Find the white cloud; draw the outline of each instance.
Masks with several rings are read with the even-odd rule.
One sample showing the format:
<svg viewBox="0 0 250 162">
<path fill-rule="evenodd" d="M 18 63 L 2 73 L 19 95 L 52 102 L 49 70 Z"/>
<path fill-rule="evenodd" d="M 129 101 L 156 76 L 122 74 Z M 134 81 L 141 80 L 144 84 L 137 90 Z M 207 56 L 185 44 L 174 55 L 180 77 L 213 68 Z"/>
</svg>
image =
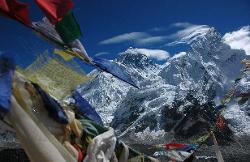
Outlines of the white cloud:
<svg viewBox="0 0 250 162">
<path fill-rule="evenodd" d="M 176 23 L 172 24 L 172 26 L 181 28 L 183 29 L 179 30 L 175 33 L 169 36 L 169 38 L 174 40 L 176 40 L 166 45 L 170 46 L 183 43 L 190 44 L 197 39 L 197 38 L 202 37 L 210 30 L 212 29 L 212 28 L 206 25 L 197 25 L 185 22 L 184 23 L 178 22 L 180 23 Z"/>
<path fill-rule="evenodd" d="M 153 28 L 152 28 L 148 31 L 159 32 L 167 30 L 166 29 L 162 27 L 155 27 Z"/>
<path fill-rule="evenodd" d="M 171 24 L 172 27 L 175 27 L 186 28 L 191 26 L 194 25 L 188 22 L 179 22 Z"/>
<path fill-rule="evenodd" d="M 133 43 L 134 46 L 145 46 L 160 43 L 164 43 L 168 38 L 169 37 L 160 35 L 152 36 L 148 33 L 153 32 L 159 32 L 165 30 L 164 28 L 156 27 L 149 30 L 147 31 L 149 32 L 134 32 L 126 33 L 119 35 L 113 37 L 100 42 L 98 43 L 104 45 L 115 44 L 120 43 L 129 42 Z"/>
<path fill-rule="evenodd" d="M 108 52 L 99 52 L 94 55 L 96 56 L 107 55 L 111 53 Z"/>
<path fill-rule="evenodd" d="M 180 52 L 176 54 L 172 57 L 170 58 L 173 59 L 174 59 L 182 57 L 186 55 L 188 53 L 184 52 Z"/>
<path fill-rule="evenodd" d="M 132 50 L 134 50 L 134 51 L 145 55 L 151 58 L 152 58 L 156 59 L 160 61 L 168 59 L 170 56 L 170 54 L 166 51 L 165 50 L 153 49 L 137 48 L 136 48 Z"/>
<path fill-rule="evenodd" d="M 127 33 L 116 36 L 113 37 L 102 41 L 99 44 L 107 45 L 105 44 L 113 44 L 126 42 L 131 41 L 135 41 L 139 39 L 143 39 L 144 38 L 149 37 L 149 34 L 148 34 L 144 32 L 130 32 L 132 33 Z"/>
<path fill-rule="evenodd" d="M 240 29 L 239 30 L 228 33 L 226 33 L 223 37 L 223 39 L 224 43 L 228 44 L 232 49 L 241 49 L 245 50 L 246 54 L 249 55 L 250 55 L 250 26 L 245 26 Z"/>
<path fill-rule="evenodd" d="M 149 45 L 159 43 L 161 43 L 167 40 L 168 37 L 164 36 L 152 36 L 154 37 L 149 37 L 142 39 L 137 40 L 136 44 L 139 45 Z"/>
</svg>

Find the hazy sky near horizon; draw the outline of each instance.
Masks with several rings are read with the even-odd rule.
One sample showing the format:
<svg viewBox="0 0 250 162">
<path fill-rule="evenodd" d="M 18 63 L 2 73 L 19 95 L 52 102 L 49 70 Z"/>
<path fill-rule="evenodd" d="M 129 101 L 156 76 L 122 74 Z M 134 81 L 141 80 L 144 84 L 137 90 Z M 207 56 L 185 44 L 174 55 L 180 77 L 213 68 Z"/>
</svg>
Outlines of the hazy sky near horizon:
<svg viewBox="0 0 250 162">
<path fill-rule="evenodd" d="M 140 48 L 141 51 L 149 53 L 149 56 L 159 61 L 163 61 L 174 54 L 187 50 L 189 42 L 193 34 L 201 34 L 213 27 L 224 36 L 227 32 L 230 34 L 225 36 L 228 42 L 239 47 L 238 43 L 232 42 L 232 36 L 235 40 L 236 36 L 243 33 L 246 36 L 243 43 L 248 44 L 250 19 L 250 0 L 74 0 L 75 6 L 73 11 L 81 27 L 83 34 L 81 40 L 88 51 L 89 55 L 101 57 L 109 59 L 114 59 L 119 52 L 125 51 L 128 47 Z M 38 37 L 27 28 L 12 20 L 0 17 L 0 37 L 0 51 L 7 51 L 18 57 L 18 61 L 24 65 L 28 65 L 40 53 L 47 49 L 52 50 L 54 47 Z M 25 2 L 30 2 L 30 16 L 33 21 L 39 20 L 44 16 L 32 0 L 19 0 Z M 91 69 L 85 65 L 86 71 Z"/>
</svg>

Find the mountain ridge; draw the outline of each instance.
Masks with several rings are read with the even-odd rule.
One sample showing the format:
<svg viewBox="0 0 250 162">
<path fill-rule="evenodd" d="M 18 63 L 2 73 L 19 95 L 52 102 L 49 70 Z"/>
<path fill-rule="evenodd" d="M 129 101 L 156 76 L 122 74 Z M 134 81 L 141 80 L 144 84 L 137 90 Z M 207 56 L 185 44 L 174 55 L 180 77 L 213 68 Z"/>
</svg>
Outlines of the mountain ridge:
<svg viewBox="0 0 250 162">
<path fill-rule="evenodd" d="M 116 79 L 105 73 L 101 73 L 89 83 L 82 85 L 79 89 L 80 93 L 97 109 L 106 124 L 110 125 L 116 129 L 118 134 L 122 135 L 127 134 L 134 134 L 130 132 L 142 132 L 149 128 L 153 131 L 163 130 L 167 131 L 165 126 L 170 119 L 165 118 L 163 112 L 174 107 L 176 100 L 185 102 L 176 108 L 178 112 L 183 112 L 188 105 L 193 104 L 185 98 L 191 94 L 201 106 L 212 101 L 216 106 L 225 93 L 234 83 L 235 78 L 237 78 L 243 66 L 240 61 L 244 59 L 250 59 L 243 50 L 238 50 L 232 49 L 227 44 L 223 43 L 221 35 L 212 27 L 206 34 L 200 36 L 191 43 L 191 49 L 176 56 L 169 58 L 165 64 L 161 65 L 155 63 L 145 55 L 138 53 L 138 50 L 131 48 L 120 54 L 114 61 L 121 65 L 124 69 L 141 88 L 138 90 Z"/>
</svg>

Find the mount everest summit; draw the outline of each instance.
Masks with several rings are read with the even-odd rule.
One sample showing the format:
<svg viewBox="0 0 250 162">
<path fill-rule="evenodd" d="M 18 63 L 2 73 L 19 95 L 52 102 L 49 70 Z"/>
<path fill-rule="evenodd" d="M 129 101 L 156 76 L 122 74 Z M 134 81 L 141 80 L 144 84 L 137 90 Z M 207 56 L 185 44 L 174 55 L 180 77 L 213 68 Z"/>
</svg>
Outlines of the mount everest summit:
<svg viewBox="0 0 250 162">
<path fill-rule="evenodd" d="M 222 37 L 214 28 L 210 28 L 205 34 L 197 35 L 190 44 L 190 51 L 182 52 L 171 57 L 162 65 L 157 64 L 142 53 L 136 48 L 130 48 L 121 54 L 114 61 L 126 71 L 131 76 L 133 81 L 136 82 L 140 89 L 136 89 L 104 72 L 100 73 L 94 70 L 88 75 L 95 76 L 92 80 L 80 86 L 78 90 L 96 109 L 100 114 L 105 123 L 115 128 L 120 137 L 134 133 L 139 133 L 144 131 L 155 132 L 167 132 L 171 130 L 174 125 L 179 119 L 176 115 L 176 113 L 184 113 L 188 108 L 196 107 L 200 108 L 205 107 L 212 109 L 219 104 L 225 93 L 235 86 L 235 79 L 241 76 L 240 80 L 236 85 L 237 93 L 248 92 L 249 88 L 249 75 L 245 74 L 242 77 L 240 72 L 245 66 L 240 62 L 245 59 L 249 59 L 249 56 L 242 50 L 231 49 L 230 46 L 224 43 Z M 238 135 L 250 134 L 250 126 L 249 105 L 246 101 L 243 105 L 239 105 L 234 98 L 228 105 L 223 114 L 233 132 Z M 177 112 L 172 115 L 168 115 L 172 111 Z"/>
</svg>

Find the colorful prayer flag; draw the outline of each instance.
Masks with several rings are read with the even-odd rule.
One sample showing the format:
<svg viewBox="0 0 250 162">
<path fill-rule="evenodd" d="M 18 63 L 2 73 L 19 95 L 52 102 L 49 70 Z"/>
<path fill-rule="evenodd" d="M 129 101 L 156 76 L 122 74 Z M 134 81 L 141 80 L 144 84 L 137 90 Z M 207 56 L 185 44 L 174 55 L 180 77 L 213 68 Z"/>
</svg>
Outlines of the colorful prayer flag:
<svg viewBox="0 0 250 162">
<path fill-rule="evenodd" d="M 31 24 L 31 22 L 28 15 L 28 4 L 26 3 L 19 2 L 15 0 L 0 0 L 0 12 L 4 13 L 3 14 L 12 18 L 27 26 L 30 26 Z"/>
<path fill-rule="evenodd" d="M 94 107 L 92 107 L 88 101 L 80 95 L 80 93 L 76 91 L 75 92 L 74 90 L 72 98 L 73 97 L 74 98 L 76 107 L 77 107 L 77 110 L 76 111 L 78 114 L 86 116 L 93 121 L 101 125 L 103 125 L 102 119 L 101 118 L 97 112 L 96 111 Z"/>
<path fill-rule="evenodd" d="M 73 7 L 73 3 L 72 0 L 35 0 L 39 7 L 42 9 L 46 16 L 53 25 L 54 25 L 63 19 L 63 18 L 68 11 Z"/>
<path fill-rule="evenodd" d="M 139 89 L 139 88 L 136 84 L 132 79 L 130 75 L 125 71 L 123 66 L 120 65 L 113 61 L 99 58 L 94 58 L 93 61 L 93 65 L 103 71 L 108 73 L 125 82 L 133 86 L 134 87 Z"/>
<path fill-rule="evenodd" d="M 175 143 L 167 143 L 166 145 L 165 143 L 165 148 L 168 149 L 176 149 L 183 148 L 189 145 L 185 144 Z"/>
<path fill-rule="evenodd" d="M 56 54 L 60 56 L 66 61 L 67 61 L 71 60 L 75 57 L 69 54 L 69 53 L 63 50 L 55 49 L 54 50 L 54 54 Z"/>
<path fill-rule="evenodd" d="M 7 112 L 10 110 L 11 103 L 12 87 L 12 83 L 14 72 L 14 64 L 12 60 L 6 56 L 0 56 L 0 112 L 6 113 Z"/>
<path fill-rule="evenodd" d="M 61 21 L 56 24 L 55 27 L 56 30 L 61 37 L 65 44 L 69 44 L 75 40 L 76 39 L 80 38 L 82 35 L 79 24 L 77 22 L 72 12 L 68 12 Z"/>
<path fill-rule="evenodd" d="M 225 120 L 223 116 L 219 116 L 217 119 L 215 124 L 217 128 L 221 130 L 225 129 L 226 125 Z"/>
</svg>

